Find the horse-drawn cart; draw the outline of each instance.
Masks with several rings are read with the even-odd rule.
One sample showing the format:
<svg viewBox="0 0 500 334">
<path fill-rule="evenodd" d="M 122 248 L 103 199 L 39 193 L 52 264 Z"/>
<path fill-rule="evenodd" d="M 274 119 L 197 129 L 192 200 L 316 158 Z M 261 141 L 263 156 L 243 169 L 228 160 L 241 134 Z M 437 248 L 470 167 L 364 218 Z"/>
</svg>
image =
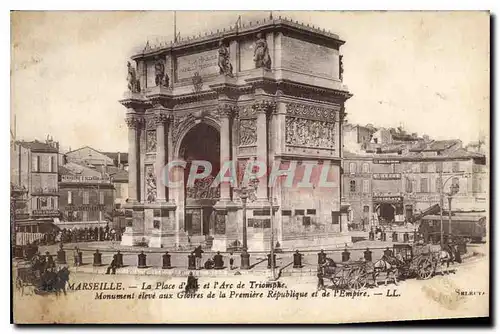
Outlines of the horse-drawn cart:
<svg viewBox="0 0 500 334">
<path fill-rule="evenodd" d="M 424 244 L 420 245 L 416 244 L 411 245 L 407 244 L 394 244 L 393 247 L 394 254 L 392 255 L 399 261 L 398 268 L 403 277 L 408 277 L 416 275 L 420 279 L 425 280 L 431 278 L 436 271 L 437 267 L 441 264 L 443 260 L 448 261 L 452 261 L 452 254 L 445 250 L 441 249 L 441 245 Z"/>
<path fill-rule="evenodd" d="M 333 284 L 333 288 L 338 289 L 345 289 L 345 288 L 358 290 L 363 288 L 367 285 L 368 279 L 367 264 L 363 261 L 355 261 L 340 263 L 336 263 L 332 260 L 327 258 L 325 263 L 319 266 L 318 273 L 322 278 L 330 279 Z"/>
<path fill-rule="evenodd" d="M 24 288 L 30 286 L 36 287 L 40 279 L 40 271 L 34 269 L 30 262 L 22 262 L 18 264 L 16 275 L 16 288 L 21 291 L 22 294 L 24 294 Z"/>
</svg>

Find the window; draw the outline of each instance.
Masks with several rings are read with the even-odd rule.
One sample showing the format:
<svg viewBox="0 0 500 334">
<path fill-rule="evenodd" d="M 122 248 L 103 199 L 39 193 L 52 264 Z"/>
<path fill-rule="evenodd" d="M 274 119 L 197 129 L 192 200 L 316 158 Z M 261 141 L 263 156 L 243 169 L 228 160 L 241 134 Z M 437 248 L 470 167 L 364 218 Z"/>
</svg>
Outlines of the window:
<svg viewBox="0 0 500 334">
<path fill-rule="evenodd" d="M 70 191 L 68 191 L 68 204 L 72 204 L 73 203 L 72 198 L 72 192 Z"/>
<path fill-rule="evenodd" d="M 89 204 L 89 193 L 88 191 L 84 191 L 83 194 L 83 204 Z"/>
<path fill-rule="evenodd" d="M 452 167 L 452 172 L 459 172 L 459 163 L 457 162 L 453 162 Z"/>
<path fill-rule="evenodd" d="M 436 172 L 440 173 L 441 172 L 443 171 L 443 163 L 441 162 L 436 162 L 435 166 L 436 170 Z"/>
<path fill-rule="evenodd" d="M 351 174 L 355 174 L 356 172 L 356 163 L 352 162 L 349 165 L 349 171 Z"/>
<path fill-rule="evenodd" d="M 37 172 L 39 171 L 40 163 L 40 156 L 33 156 L 32 159 L 32 168 L 33 172 Z"/>
<path fill-rule="evenodd" d="M 49 167 L 48 165 L 49 170 L 47 171 L 51 172 L 54 172 L 54 158 L 53 156 L 49 156 Z"/>
<path fill-rule="evenodd" d="M 413 191 L 413 187 L 412 180 L 408 178 L 406 178 L 406 191 L 407 193 L 411 193 Z"/>
<path fill-rule="evenodd" d="M 369 173 L 370 167 L 369 169 L 369 165 L 368 163 L 364 163 L 362 166 L 362 169 L 363 173 Z"/>
<path fill-rule="evenodd" d="M 101 191 L 99 193 L 99 204 L 104 204 L 104 193 L 105 192 Z"/>
<path fill-rule="evenodd" d="M 435 184 L 436 192 L 440 193 L 441 191 L 441 179 L 439 178 L 437 178 Z"/>
<path fill-rule="evenodd" d="M 84 221 L 88 221 L 88 211 L 83 211 L 82 214 L 83 212 L 83 216 L 82 220 Z"/>
<path fill-rule="evenodd" d="M 420 192 L 424 193 L 428 193 L 429 192 L 428 187 L 428 179 L 426 178 L 422 178 L 420 181 Z"/>
<path fill-rule="evenodd" d="M 356 192 L 356 181 L 354 180 L 350 180 L 350 192 Z"/>
<path fill-rule="evenodd" d="M 339 224 L 340 222 L 340 212 L 338 211 L 332 211 L 332 224 Z"/>
<path fill-rule="evenodd" d="M 365 193 L 365 194 L 370 192 L 369 185 L 370 187 L 369 180 L 363 180 L 363 193 Z"/>
<path fill-rule="evenodd" d="M 426 173 L 428 172 L 428 168 L 427 163 L 421 163 L 420 166 L 420 172 L 422 173 Z"/>
</svg>

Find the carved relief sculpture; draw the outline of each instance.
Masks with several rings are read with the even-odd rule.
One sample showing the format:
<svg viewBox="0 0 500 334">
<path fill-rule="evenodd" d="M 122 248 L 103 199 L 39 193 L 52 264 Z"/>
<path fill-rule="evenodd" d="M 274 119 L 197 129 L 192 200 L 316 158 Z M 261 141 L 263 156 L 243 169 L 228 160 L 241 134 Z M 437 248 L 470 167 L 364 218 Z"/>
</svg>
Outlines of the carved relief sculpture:
<svg viewBox="0 0 500 334">
<path fill-rule="evenodd" d="M 150 203 L 155 202 L 156 200 L 156 179 L 154 171 L 154 167 L 151 165 L 147 165 L 149 166 L 146 166 L 145 176 L 146 194 L 146 201 Z"/>
<path fill-rule="evenodd" d="M 219 42 L 218 59 L 218 63 L 219 69 L 221 74 L 232 77 L 233 75 L 233 68 L 231 63 L 230 62 L 230 56 L 229 49 L 223 40 Z"/>
<path fill-rule="evenodd" d="M 261 33 L 258 33 L 256 37 L 258 38 L 255 42 L 254 55 L 255 68 L 261 68 L 270 69 L 271 67 L 271 60 L 266 39 L 262 35 Z"/>
<path fill-rule="evenodd" d="M 132 66 L 130 62 L 127 62 L 127 68 L 128 72 L 127 74 L 128 90 L 133 93 L 139 93 L 140 91 L 140 83 L 138 79 L 137 78 L 136 69 Z"/>
<path fill-rule="evenodd" d="M 156 150 L 156 143 L 157 145 L 156 138 L 156 130 L 151 130 L 146 132 L 146 151 L 149 152 L 155 152 Z"/>
<path fill-rule="evenodd" d="M 212 184 L 215 178 L 210 175 L 202 179 L 195 180 L 194 186 L 186 188 L 186 197 L 192 199 L 216 199 L 220 197 L 220 187 L 211 187 Z"/>
<path fill-rule="evenodd" d="M 335 148 L 335 124 L 330 122 L 326 122 L 307 119 L 292 117 L 286 117 L 286 145 L 331 149 Z"/>
<path fill-rule="evenodd" d="M 241 145 L 251 145 L 256 143 L 257 139 L 257 129 L 256 120 L 254 119 L 242 119 L 241 121 L 240 119 L 240 123 L 239 136 L 240 134 L 239 143 Z"/>
</svg>

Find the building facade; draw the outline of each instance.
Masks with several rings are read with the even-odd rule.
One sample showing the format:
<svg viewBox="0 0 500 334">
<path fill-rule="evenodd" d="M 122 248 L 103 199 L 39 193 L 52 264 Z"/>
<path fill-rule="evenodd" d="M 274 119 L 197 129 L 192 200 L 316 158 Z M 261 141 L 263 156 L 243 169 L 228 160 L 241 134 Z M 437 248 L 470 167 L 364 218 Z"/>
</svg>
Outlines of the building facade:
<svg viewBox="0 0 500 334">
<path fill-rule="evenodd" d="M 60 212 L 58 206 L 58 158 L 59 144 L 48 138 L 46 142 L 41 142 L 36 140 L 31 142 L 23 141 L 17 141 L 12 143 L 11 148 L 11 183 L 16 187 L 25 189 L 23 197 L 24 201 L 17 201 L 16 215 L 16 226 L 19 232 L 31 232 L 35 233 L 44 231 L 51 224 L 60 217 Z"/>
<path fill-rule="evenodd" d="M 387 130 L 383 131 L 378 130 L 379 136 L 373 136 L 370 142 L 359 153 L 344 152 L 343 194 L 350 207 L 350 221 L 358 228 L 366 227 L 366 221 L 372 224 L 410 221 L 411 217 L 435 204 L 441 204 L 441 194 L 444 194 L 443 210 L 450 210 L 447 196 L 453 183 L 458 185 L 458 193 L 453 195 L 451 211 L 455 213 L 478 213 L 486 215 L 488 208 L 488 181 L 486 159 L 483 154 L 468 151 L 462 148 L 460 140 L 433 141 L 428 138 L 418 138 L 413 134 L 406 138 L 404 142 Z"/>
<path fill-rule="evenodd" d="M 342 154 L 342 127 L 345 101 L 351 96 L 342 82 L 342 57 L 339 49 L 344 42 L 336 35 L 279 18 L 222 31 L 206 36 L 177 42 L 167 46 L 151 47 L 148 43 L 143 52 L 132 57 L 136 66 L 128 64 L 128 91 L 120 102 L 127 108 L 126 121 L 129 128 L 129 189 L 127 207 L 131 219 L 121 243 L 129 245 L 147 241 L 151 247 L 186 245 L 190 242 L 210 240 L 213 250 L 227 250 L 233 242 L 243 243 L 243 211 L 238 189 L 246 186 L 253 190 L 248 202 L 247 221 L 248 249 L 261 250 L 269 247 L 272 225 L 276 240 L 285 248 L 350 243 L 345 222 L 341 216 L 341 197 L 340 170 Z M 274 163 L 283 170 L 295 165 L 303 173 L 308 163 L 329 167 L 329 177 L 335 185 L 328 188 L 314 187 L 299 189 L 280 186 L 269 187 L 268 174 L 247 185 L 241 177 L 248 163 L 262 162 L 268 169 Z M 189 170 L 194 160 L 210 161 L 212 168 L 211 174 L 191 185 L 186 184 Z M 226 168 L 228 161 L 234 162 L 234 173 L 239 176 L 234 185 L 224 182 L 216 188 L 209 187 L 221 168 Z M 164 183 L 164 166 L 173 161 L 186 161 L 185 168 L 175 168 L 168 176 L 183 183 L 181 187 L 166 187 Z"/>
<path fill-rule="evenodd" d="M 59 206 L 61 213 L 61 220 L 57 225 L 61 228 L 83 228 L 105 226 L 110 219 L 114 208 L 114 187 L 110 177 L 102 174 L 99 170 L 93 169 L 73 163 L 69 163 L 60 167 L 59 180 Z"/>
</svg>

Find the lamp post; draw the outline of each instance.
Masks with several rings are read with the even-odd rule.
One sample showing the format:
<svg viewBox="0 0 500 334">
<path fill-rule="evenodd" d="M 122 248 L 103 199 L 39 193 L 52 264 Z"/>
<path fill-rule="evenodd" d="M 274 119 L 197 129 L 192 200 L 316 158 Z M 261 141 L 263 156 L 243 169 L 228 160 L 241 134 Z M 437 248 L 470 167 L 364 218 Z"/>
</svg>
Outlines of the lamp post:
<svg viewBox="0 0 500 334">
<path fill-rule="evenodd" d="M 243 235 L 242 240 L 243 246 L 242 244 L 241 263 L 241 269 L 249 269 L 250 264 L 249 261 L 249 255 L 247 251 L 248 250 L 247 245 L 247 227 L 246 208 L 247 200 L 249 196 L 249 189 L 245 187 L 240 188 L 235 190 L 239 196 L 242 201 L 243 211 L 243 230 L 242 228 Z"/>
<path fill-rule="evenodd" d="M 442 169 L 439 174 L 440 176 L 440 244 L 443 248 L 444 227 L 443 229 L 443 217 L 444 195 L 444 188 L 447 182 L 454 178 L 458 175 L 453 175 L 446 179 L 447 180 L 443 183 L 442 178 L 443 180 Z M 450 191 L 451 192 L 447 193 L 449 206 L 448 209 L 449 219 L 448 234 L 451 235 L 451 206 L 452 196 L 459 191 L 459 183 L 454 184 L 450 187 Z"/>
</svg>

